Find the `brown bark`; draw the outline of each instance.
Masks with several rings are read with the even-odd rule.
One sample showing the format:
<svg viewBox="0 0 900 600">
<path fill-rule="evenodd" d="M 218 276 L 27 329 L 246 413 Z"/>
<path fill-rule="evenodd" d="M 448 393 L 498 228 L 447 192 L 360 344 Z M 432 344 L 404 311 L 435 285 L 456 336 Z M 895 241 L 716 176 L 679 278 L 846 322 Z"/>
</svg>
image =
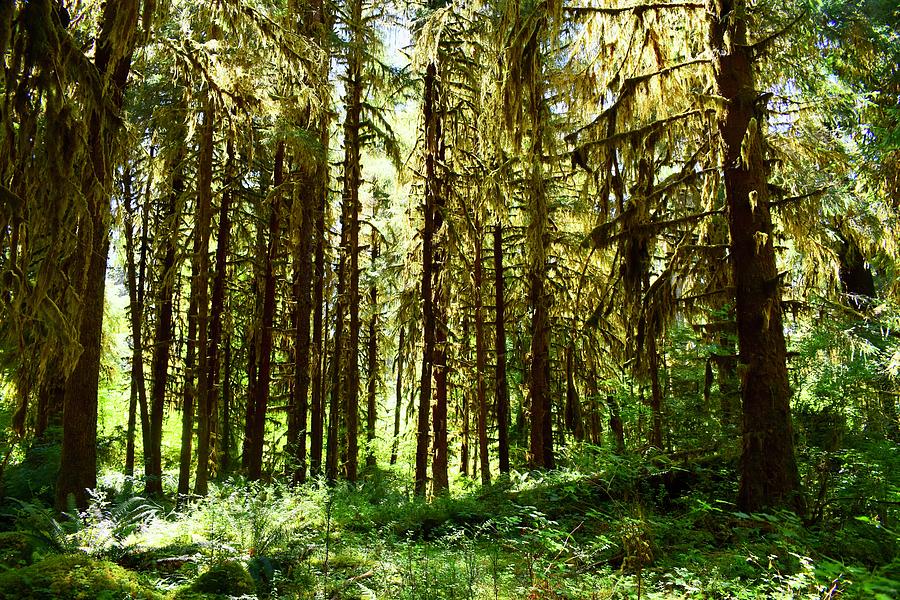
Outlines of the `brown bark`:
<svg viewBox="0 0 900 600">
<path fill-rule="evenodd" d="M 575 346 L 574 342 L 570 342 L 566 350 L 566 388 L 565 423 L 566 428 L 569 432 L 573 433 L 576 440 L 583 441 L 585 436 L 583 414 L 581 403 L 575 383 L 574 376 L 574 364 Z"/>
<path fill-rule="evenodd" d="M 212 204 L 212 190 L 215 114 L 212 102 L 207 98 L 201 127 L 198 172 L 198 195 L 195 224 L 195 243 L 194 254 L 197 297 L 197 363 L 197 467 L 194 492 L 198 495 L 206 495 L 208 488 L 211 432 L 211 423 L 214 422 L 212 392 L 215 382 L 213 378 L 215 367 L 213 361 L 217 360 L 218 344 L 220 338 L 222 298 L 218 299 L 219 314 L 213 313 L 218 322 L 215 341 L 210 339 L 209 314 L 209 245 L 211 234 Z M 217 261 L 219 247 L 222 241 L 220 236 L 217 246 Z"/>
<path fill-rule="evenodd" d="M 646 340 L 647 346 L 648 367 L 651 383 L 651 396 L 650 400 L 651 414 L 651 424 L 649 440 L 649 445 L 661 450 L 663 447 L 663 425 L 662 414 L 663 394 L 659 379 L 659 354 L 657 344 L 656 335 L 653 331 Z"/>
<path fill-rule="evenodd" d="M 376 400 L 378 379 L 378 362 L 377 347 L 378 325 L 378 295 L 377 280 L 373 277 L 370 285 L 369 294 L 370 309 L 372 313 L 369 328 L 367 367 L 368 376 L 367 385 L 367 421 L 366 426 L 367 436 L 366 467 L 374 467 L 376 463 L 375 448 L 377 413 L 377 404 Z M 379 248 L 377 236 L 377 232 L 373 227 L 371 245 L 371 259 L 373 271 L 379 255 Z"/>
<path fill-rule="evenodd" d="M 179 503 L 190 494 L 190 479 L 192 456 L 196 398 L 197 390 L 196 386 L 197 376 L 197 313 L 197 278 L 192 276 L 190 284 L 190 296 L 187 317 L 187 327 L 186 352 L 184 364 L 184 384 L 182 404 L 181 439 L 179 459 L 178 496 Z"/>
<path fill-rule="evenodd" d="M 488 410 L 486 397 L 485 380 L 487 353 L 484 329 L 484 316 L 482 295 L 483 291 L 483 232 L 480 216 L 476 214 L 475 225 L 475 248 L 473 266 L 475 309 L 476 385 L 477 434 L 479 447 L 480 468 L 482 485 L 490 485 L 491 481 L 487 428 Z"/>
<path fill-rule="evenodd" d="M 272 201 L 269 210 L 268 228 L 264 261 L 262 309 L 259 327 L 259 346 L 257 379 L 254 394 L 250 399 L 253 409 L 252 416 L 247 428 L 247 477 L 251 480 L 257 480 L 261 478 L 266 416 L 270 390 L 272 361 L 274 317 L 276 300 L 275 295 L 276 276 L 274 264 L 278 253 L 280 229 L 281 186 L 284 182 L 284 168 L 285 150 L 284 143 L 279 141 L 276 145 L 274 161 L 274 169 Z"/>
<path fill-rule="evenodd" d="M 446 259 L 446 250 L 441 248 L 435 253 L 434 269 L 435 283 L 434 287 L 435 307 L 435 345 L 433 371 L 434 379 L 434 393 L 432 412 L 434 434 L 432 464 L 432 490 L 435 495 L 446 493 L 449 489 L 448 422 L 448 355 L 447 348 L 449 331 L 447 323 L 450 288 L 450 284 L 442 275 Z M 436 232 L 441 229 L 440 207 L 434 219 Z"/>
<path fill-rule="evenodd" d="M 429 413 L 432 391 L 432 375 L 435 358 L 436 330 L 433 289 L 435 218 L 441 184 L 438 174 L 441 137 L 441 123 L 438 109 L 439 97 L 436 63 L 432 62 L 427 65 L 424 81 L 424 95 L 423 112 L 425 128 L 425 198 L 422 242 L 423 264 L 421 289 L 424 344 L 417 423 L 414 491 L 417 496 L 425 496 L 427 481 L 427 463 L 430 428 Z"/>
<path fill-rule="evenodd" d="M 107 191 L 112 178 L 114 149 L 120 126 L 118 113 L 123 105 L 133 52 L 137 42 L 138 4 L 136 0 L 104 4 L 93 61 L 101 80 L 110 82 L 102 97 L 94 101 L 88 116 L 88 146 L 90 153 L 90 165 L 85 165 L 82 189 L 88 210 L 80 219 L 76 252 L 83 258 L 74 262 L 82 268 L 73 272 L 81 302 L 78 326 L 78 334 L 82 352 L 66 383 L 63 416 L 63 439 L 59 474 L 56 489 L 56 505 L 60 510 L 66 508 L 70 494 L 78 508 L 86 506 L 88 498 L 86 490 L 96 487 L 96 461 L 97 407 L 106 268 L 109 243 L 110 206 Z"/>
<path fill-rule="evenodd" d="M 495 304 L 495 355 L 496 359 L 495 376 L 495 398 L 498 433 L 498 447 L 499 469 L 501 473 L 510 474 L 509 456 L 508 429 L 509 419 L 509 395 L 506 371 L 505 295 L 505 290 L 503 268 L 503 235 L 501 223 L 497 223 L 493 232 L 494 274 Z"/>
<path fill-rule="evenodd" d="M 135 461 L 135 435 L 138 407 L 141 407 L 142 416 L 146 417 L 147 403 L 146 383 L 144 372 L 142 322 L 144 310 L 144 295 L 147 249 L 147 219 L 142 219 L 138 264 L 135 263 L 135 209 L 132 204 L 131 170 L 127 168 L 123 196 L 125 215 L 124 227 L 126 260 L 126 280 L 129 297 L 129 315 L 132 343 L 131 381 L 126 448 L 125 474 L 133 478 Z M 146 443 L 149 433 L 147 419 L 142 417 L 144 445 L 144 454 L 146 458 Z"/>
<path fill-rule="evenodd" d="M 151 363 L 151 391 L 149 411 L 149 439 L 148 444 L 149 456 L 146 461 L 145 484 L 145 493 L 150 496 L 162 495 L 162 470 L 161 455 L 162 433 L 168 366 L 171 350 L 173 331 L 173 298 L 176 273 L 176 248 L 178 232 L 177 219 L 177 205 L 180 197 L 184 191 L 184 182 L 182 171 L 183 149 L 176 154 L 171 190 L 160 224 L 164 228 L 161 235 L 163 242 L 163 254 L 159 269 L 156 328 Z"/>
<path fill-rule="evenodd" d="M 469 386 L 464 385 L 460 395 L 461 410 L 457 420 L 461 421 L 460 466 L 460 473 L 463 475 L 469 475 L 470 443 L 470 425 L 471 421 L 470 414 L 470 398 L 471 394 Z M 463 346 L 461 360 L 467 364 L 471 361 L 469 341 L 469 321 L 467 317 L 463 321 L 462 340 Z M 473 464 L 473 475 L 476 470 Z M 463 378 L 468 375 L 462 375 Z"/>
<path fill-rule="evenodd" d="M 403 359 L 404 358 L 405 326 L 401 324 L 398 344 L 396 365 L 397 375 L 395 393 L 394 423 L 393 438 L 391 449 L 390 465 L 396 464 L 398 456 L 398 450 L 400 430 L 400 424 L 402 404 Z"/>
<path fill-rule="evenodd" d="M 331 365 L 332 375 L 332 383 L 329 408 L 326 456 L 326 478 L 331 482 L 336 481 L 338 475 L 341 420 L 342 418 L 341 401 L 343 397 L 343 348 L 344 338 L 345 288 L 347 265 L 347 254 L 345 250 L 349 244 L 349 205 L 343 201 L 341 219 L 341 248 L 337 276 L 333 348 Z"/>
<path fill-rule="evenodd" d="M 347 383 L 345 412 L 347 444 L 347 456 L 345 470 L 347 480 L 354 483 L 357 479 L 358 463 L 358 425 L 360 380 L 359 375 L 360 320 L 359 315 L 360 294 L 359 287 L 359 251 L 360 207 L 359 190 L 361 182 L 360 161 L 360 136 L 362 104 L 362 57 L 363 35 L 362 0 L 352 0 L 350 7 L 351 11 L 350 20 L 352 32 L 348 62 L 346 117 L 344 125 L 344 177 L 343 202 L 348 204 L 349 226 L 349 246 L 344 249 L 349 252 L 348 292 L 349 320 L 347 358 Z"/>
<path fill-rule="evenodd" d="M 313 276 L 313 267 L 311 253 L 315 210 L 317 202 L 316 185 L 309 185 L 306 190 L 313 192 L 303 196 L 297 228 L 297 242 L 294 254 L 294 281 L 293 290 L 295 303 L 294 326 L 295 335 L 294 344 L 294 378 L 293 401 L 289 415 L 287 439 L 288 450 L 292 459 L 291 476 L 294 483 L 303 483 L 306 479 L 306 454 L 309 401 L 311 348 L 310 343 L 310 315 L 312 307 L 311 289 Z"/>
<path fill-rule="evenodd" d="M 747 8 L 742 0 L 718 0 L 711 18 L 710 43 L 715 59 L 714 68 L 718 95 L 727 100 L 727 109 L 718 124 L 725 151 L 723 159 L 726 204 L 731 240 L 731 261 L 736 292 L 736 312 L 743 387 L 743 442 L 738 506 L 745 511 L 756 511 L 771 507 L 787 506 L 803 513 L 804 505 L 794 453 L 789 399 L 791 394 L 786 365 L 786 347 L 782 322 L 781 287 L 776 265 L 774 234 L 768 200 L 767 170 L 764 153 L 765 110 L 754 82 L 754 50 L 747 42 L 745 12 Z"/>
</svg>

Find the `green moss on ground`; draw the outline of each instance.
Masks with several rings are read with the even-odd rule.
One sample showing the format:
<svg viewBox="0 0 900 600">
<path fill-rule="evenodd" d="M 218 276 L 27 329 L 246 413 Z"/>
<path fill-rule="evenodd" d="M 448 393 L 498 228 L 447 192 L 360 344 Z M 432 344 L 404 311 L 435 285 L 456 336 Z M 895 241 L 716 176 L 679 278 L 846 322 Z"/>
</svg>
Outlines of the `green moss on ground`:
<svg viewBox="0 0 900 600">
<path fill-rule="evenodd" d="M 50 557 L 29 566 L 0 574 L 0 600 L 118 600 L 124 598 L 140 600 L 162 600 L 163 596 L 141 581 L 138 576 L 113 563 L 92 559 L 83 555 L 61 555 Z"/>
</svg>

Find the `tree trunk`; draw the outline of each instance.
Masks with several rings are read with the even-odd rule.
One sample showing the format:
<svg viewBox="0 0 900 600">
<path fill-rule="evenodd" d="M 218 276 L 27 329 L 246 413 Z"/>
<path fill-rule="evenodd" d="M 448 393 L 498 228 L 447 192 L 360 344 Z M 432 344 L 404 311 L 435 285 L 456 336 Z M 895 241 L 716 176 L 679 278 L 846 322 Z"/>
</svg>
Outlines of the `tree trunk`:
<svg viewBox="0 0 900 600">
<path fill-rule="evenodd" d="M 496 359 L 495 382 L 495 398 L 498 432 L 498 447 L 499 469 L 501 473 L 510 474 L 508 429 L 509 419 L 509 395 L 506 371 L 505 293 L 503 266 L 503 234 L 501 225 L 498 221 L 493 232 L 495 307 L 495 355 Z"/>
<path fill-rule="evenodd" d="M 179 501 L 187 498 L 190 493 L 190 480 L 192 456 L 196 398 L 197 392 L 197 356 L 198 348 L 197 337 L 198 319 L 197 298 L 198 294 L 196 277 L 192 276 L 190 286 L 190 296 L 187 317 L 187 328 L 186 353 L 184 365 L 184 385 L 182 407 L 181 440 L 179 460 L 178 495 Z"/>
<path fill-rule="evenodd" d="M 315 212 L 318 201 L 315 185 L 310 185 L 305 189 L 313 191 L 302 196 L 303 203 L 296 218 L 297 241 L 294 254 L 294 281 L 293 290 L 295 301 L 294 326 L 295 335 L 294 344 L 294 400 L 289 415 L 287 440 L 289 453 L 292 459 L 291 478 L 294 483 L 302 483 L 306 481 L 307 419 L 309 407 L 308 397 L 310 385 L 310 359 L 311 355 L 310 340 L 310 315 L 312 307 L 311 289 L 313 276 L 313 266 L 311 254 Z M 311 183 L 315 183 L 315 174 L 305 180 Z M 302 199 L 295 197 L 294 202 Z"/>
<path fill-rule="evenodd" d="M 460 395 L 461 409 L 457 419 L 461 421 L 460 468 L 461 475 L 469 475 L 470 443 L 470 425 L 471 421 L 470 414 L 470 390 L 468 386 L 464 386 Z M 462 338 L 462 354 L 461 359 L 465 364 L 469 364 L 471 360 L 469 341 L 469 321 L 466 316 L 463 321 Z M 469 374 L 461 375 L 463 378 Z"/>
<path fill-rule="evenodd" d="M 208 98 L 205 103 L 199 150 L 197 207 L 196 211 L 194 259 L 196 267 L 194 275 L 197 280 L 197 354 L 198 360 L 197 379 L 197 411 L 198 415 L 197 468 L 195 483 L 195 495 L 206 495 L 208 488 L 211 431 L 214 420 L 213 408 L 215 404 L 213 400 L 218 345 L 221 334 L 221 313 L 223 298 L 213 299 L 219 303 L 213 310 L 213 317 L 216 322 L 215 340 L 210 336 L 209 317 L 209 248 L 212 212 L 212 190 L 215 114 L 212 103 Z M 219 248 L 223 245 L 220 230 L 216 254 L 218 271 Z M 224 282 L 221 293 L 224 294 Z"/>
<path fill-rule="evenodd" d="M 378 298 L 377 279 L 373 277 L 370 285 L 369 296 L 370 308 L 372 314 L 369 326 L 368 354 L 367 409 L 367 440 L 366 463 L 367 467 L 374 467 L 376 463 L 375 447 L 377 415 L 377 404 L 376 400 L 378 379 L 378 364 L 377 347 L 378 325 Z M 379 249 L 377 233 L 373 226 L 371 245 L 371 259 L 373 273 L 376 267 L 375 263 L 379 256 Z"/>
<path fill-rule="evenodd" d="M 231 472 L 231 400 L 232 396 L 231 377 L 232 360 L 231 359 L 231 336 L 229 335 L 224 342 L 223 371 L 222 394 L 221 392 L 222 406 L 222 434 L 220 437 L 221 473 L 227 474 Z"/>
<path fill-rule="evenodd" d="M 178 231 L 178 214 L 177 207 L 180 197 L 184 191 L 184 182 L 181 164 L 184 158 L 183 149 L 176 153 L 173 179 L 167 204 L 160 224 L 163 229 L 160 236 L 163 241 L 163 255 L 159 270 L 156 329 L 151 364 L 151 392 L 149 412 L 150 427 L 148 448 L 149 454 L 145 469 L 145 493 L 149 496 L 157 496 L 162 494 L 162 430 L 165 407 L 166 386 L 168 378 L 168 367 L 171 350 L 173 331 L 173 296 L 177 269 L 176 254 Z M 189 376 L 186 369 L 186 386 L 191 386 L 187 381 Z"/>
<path fill-rule="evenodd" d="M 424 342 L 417 424 L 414 491 L 418 497 L 426 494 L 428 445 L 430 432 L 429 417 L 432 389 L 432 374 L 435 361 L 436 325 L 435 321 L 433 285 L 434 277 L 434 245 L 436 208 L 441 190 L 441 184 L 438 174 L 441 139 L 441 122 L 438 110 L 439 100 L 437 68 L 433 61 L 427 65 L 424 81 L 424 100 L 423 107 L 425 130 L 425 198 L 422 242 L 423 264 L 421 289 L 423 329 Z"/>
<path fill-rule="evenodd" d="M 489 463 L 490 459 L 487 431 L 487 415 L 488 411 L 485 386 L 485 376 L 487 357 L 487 353 L 484 329 L 484 318 L 482 294 L 483 290 L 483 231 L 480 214 L 476 214 L 475 225 L 475 248 L 473 266 L 475 309 L 476 382 L 477 426 L 481 476 L 482 485 L 490 485 L 491 481 L 490 467 Z"/>
<path fill-rule="evenodd" d="M 131 170 L 127 168 L 123 193 L 125 216 L 124 232 L 125 236 L 126 268 L 126 280 L 129 297 L 129 312 L 132 342 L 131 391 L 129 405 L 125 472 L 128 477 L 133 477 L 135 461 L 135 435 L 138 407 L 146 411 L 147 399 L 143 360 L 143 346 L 142 323 L 144 308 L 144 294 L 147 250 L 147 226 L 146 219 L 142 218 L 140 245 L 138 264 L 135 264 L 135 210 L 132 204 Z M 145 443 L 149 433 L 146 419 L 141 419 L 145 426 L 142 432 Z"/>
<path fill-rule="evenodd" d="M 780 277 L 777 272 L 773 230 L 768 200 L 767 168 L 765 162 L 765 108 L 755 87 L 753 72 L 754 48 L 747 43 L 745 12 L 747 8 L 742 0 L 719 0 L 711 18 L 710 37 L 718 95 L 728 102 L 718 128 L 726 151 L 723 158 L 726 205 L 731 239 L 731 260 L 736 293 L 736 312 L 743 387 L 743 442 L 738 507 L 747 513 L 770 507 L 787 506 L 803 513 L 804 505 L 794 453 L 789 399 L 791 395 L 786 365 L 786 348 L 782 318 Z"/>
<path fill-rule="evenodd" d="M 81 303 L 79 313 L 78 334 L 82 352 L 66 383 L 63 414 L 63 437 L 59 474 L 56 487 L 56 506 L 60 509 L 67 508 L 70 494 L 78 508 L 86 507 L 88 497 L 86 490 L 96 487 L 96 452 L 98 393 L 105 283 L 109 238 L 110 209 L 108 191 L 114 169 L 109 160 L 113 155 L 120 126 L 118 114 L 122 107 L 134 49 L 137 43 L 138 3 L 134 0 L 104 4 L 93 61 L 101 80 L 110 82 L 102 99 L 88 112 L 88 145 L 91 161 L 84 169 L 82 192 L 88 209 L 79 222 L 77 252 L 81 258 L 80 269 L 73 272 Z"/>
<path fill-rule="evenodd" d="M 349 321 L 347 359 L 347 382 L 345 416 L 346 422 L 347 448 L 346 477 L 349 482 L 357 481 L 358 461 L 358 435 L 359 389 L 360 385 L 359 368 L 360 323 L 359 314 L 360 295 L 359 288 L 359 251 L 360 207 L 359 190 L 361 181 L 360 162 L 360 135 L 362 104 L 362 77 L 363 37 L 362 0 L 352 0 L 350 7 L 350 24 L 352 35 L 349 48 L 346 107 L 346 119 L 344 125 L 344 178 L 343 201 L 348 205 L 349 225 L 349 246 L 345 249 L 349 254 L 349 299 Z"/>
<path fill-rule="evenodd" d="M 435 283 L 434 287 L 435 321 L 436 332 L 433 370 L 434 374 L 434 395 L 432 411 L 433 415 L 434 443 L 432 462 L 433 494 L 437 495 L 445 493 L 449 490 L 448 424 L 447 420 L 448 408 L 448 328 L 447 324 L 450 284 L 442 275 L 446 260 L 446 250 L 441 246 L 435 253 L 434 269 Z M 434 220 L 436 234 L 440 229 L 442 208 L 439 208 Z"/>
<path fill-rule="evenodd" d="M 396 365 L 397 373 L 395 393 L 394 425 L 390 461 L 390 465 L 396 464 L 398 457 L 398 448 L 399 442 L 402 399 L 403 361 L 404 356 L 405 328 L 401 323 L 397 354 L 397 361 Z"/>
<path fill-rule="evenodd" d="M 343 396 L 343 358 L 345 295 L 345 288 L 347 265 L 347 248 L 349 244 L 349 205 L 343 201 L 341 219 L 341 247 L 338 267 L 335 306 L 334 336 L 331 368 L 332 372 L 332 386 L 329 409 L 326 456 L 326 478 L 331 482 L 337 481 L 340 450 L 341 401 Z"/>
<path fill-rule="evenodd" d="M 269 397 L 271 378 L 274 318 L 276 301 L 275 294 L 276 275 L 274 263 L 277 257 L 280 232 L 281 185 L 284 181 L 284 166 L 285 150 L 284 143 L 280 141 L 276 144 L 272 199 L 269 215 L 267 243 L 263 276 L 263 296 L 261 320 L 259 326 L 259 363 L 254 396 L 250 400 L 253 406 L 252 420 L 248 428 L 247 478 L 251 480 L 259 480 L 262 474 L 262 464 L 267 408 Z"/>
</svg>

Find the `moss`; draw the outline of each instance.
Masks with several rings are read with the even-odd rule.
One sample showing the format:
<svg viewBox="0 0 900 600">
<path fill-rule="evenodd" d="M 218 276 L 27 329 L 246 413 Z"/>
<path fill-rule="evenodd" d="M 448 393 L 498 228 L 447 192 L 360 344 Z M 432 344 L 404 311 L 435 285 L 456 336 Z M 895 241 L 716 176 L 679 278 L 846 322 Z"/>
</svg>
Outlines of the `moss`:
<svg viewBox="0 0 900 600">
<path fill-rule="evenodd" d="M 0 534 L 0 565 L 7 567 L 15 568 L 30 565 L 33 561 L 33 554 L 35 550 L 35 545 L 33 539 L 29 536 L 21 532 L 4 532 Z"/>
<path fill-rule="evenodd" d="M 55 599 L 78 600 L 112 600 L 122 598 L 132 598 L 142 600 L 161 600 L 162 596 L 141 582 L 136 575 L 112 563 L 92 559 L 82 555 L 61 555 L 48 558 L 30 566 L 0 574 L 0 600 L 50 600 Z"/>
<path fill-rule="evenodd" d="M 178 591 L 174 596 L 174 600 L 219 599 L 254 594 L 255 586 L 253 579 L 243 565 L 234 561 L 229 561 L 214 565 L 192 582 Z"/>
</svg>

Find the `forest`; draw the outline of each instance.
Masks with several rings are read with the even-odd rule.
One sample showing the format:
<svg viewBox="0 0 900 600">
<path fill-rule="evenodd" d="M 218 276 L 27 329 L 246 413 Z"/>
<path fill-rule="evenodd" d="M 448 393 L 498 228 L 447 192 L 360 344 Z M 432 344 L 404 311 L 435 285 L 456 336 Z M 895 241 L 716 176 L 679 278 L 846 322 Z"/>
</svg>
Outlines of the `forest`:
<svg viewBox="0 0 900 600">
<path fill-rule="evenodd" d="M 884 0 L 0 0 L 0 599 L 500 599 L 739 598 L 891 600 L 900 592 L 900 2 Z"/>
</svg>

